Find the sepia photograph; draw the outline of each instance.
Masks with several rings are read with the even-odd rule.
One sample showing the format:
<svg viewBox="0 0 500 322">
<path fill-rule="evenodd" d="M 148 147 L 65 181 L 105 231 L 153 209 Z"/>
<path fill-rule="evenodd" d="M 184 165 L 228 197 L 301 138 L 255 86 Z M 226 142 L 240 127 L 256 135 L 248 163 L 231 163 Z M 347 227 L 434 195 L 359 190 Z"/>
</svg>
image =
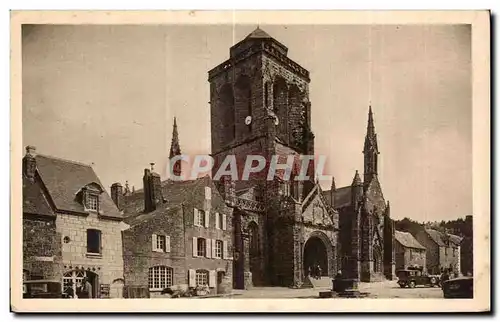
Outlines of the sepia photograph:
<svg viewBox="0 0 500 322">
<path fill-rule="evenodd" d="M 156 312 L 178 311 L 193 312 L 215 303 L 211 310 L 244 312 L 258 308 L 268 312 L 278 310 L 369 312 L 375 308 L 384 312 L 490 311 L 489 92 L 489 15 L 488 11 L 397 13 L 316 13 L 282 13 L 279 17 L 242 11 L 240 20 L 231 12 L 183 12 L 173 13 L 48 13 L 13 12 L 12 96 L 12 129 L 11 276 L 11 308 L 19 312 L 95 309 L 124 312 L 143 306 Z"/>
</svg>

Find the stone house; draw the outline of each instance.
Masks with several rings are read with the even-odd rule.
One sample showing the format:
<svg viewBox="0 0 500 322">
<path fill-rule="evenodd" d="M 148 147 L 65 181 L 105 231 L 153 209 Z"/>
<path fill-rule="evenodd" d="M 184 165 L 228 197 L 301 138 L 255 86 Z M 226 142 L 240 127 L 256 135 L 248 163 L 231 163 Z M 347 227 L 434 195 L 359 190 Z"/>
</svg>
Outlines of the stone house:
<svg viewBox="0 0 500 322">
<path fill-rule="evenodd" d="M 162 192 L 161 200 L 155 204 L 154 209 L 146 208 L 140 211 L 136 211 L 138 195 L 142 195 L 145 201 L 140 204 L 148 204 L 148 198 L 155 198 L 148 190 L 139 190 L 133 195 L 125 197 L 125 221 L 130 227 L 123 231 L 124 265 L 126 285 L 137 286 L 148 286 L 151 297 L 159 297 L 162 290 L 172 285 L 185 284 L 194 287 L 201 285 L 208 285 L 212 294 L 224 293 L 232 289 L 232 234 L 231 209 L 225 203 L 209 177 L 180 182 L 161 182 L 156 173 L 146 170 L 144 179 L 146 183 L 157 178 L 156 184 L 161 186 L 154 190 Z"/>
<path fill-rule="evenodd" d="M 456 235 L 450 234 L 432 229 L 424 229 L 416 234 L 415 237 L 419 243 L 426 248 L 426 264 L 428 273 L 433 274 L 440 274 L 443 269 L 451 269 L 454 274 L 458 275 L 460 271 L 460 246 L 462 238 Z"/>
<path fill-rule="evenodd" d="M 51 277 L 62 281 L 63 292 L 70 287 L 76 288 L 86 276 L 92 285 L 92 294 L 94 298 L 118 298 L 122 296 L 123 282 L 123 266 L 121 232 L 123 216 L 113 202 L 110 196 L 105 190 L 91 166 L 77 162 L 44 155 L 36 155 L 34 147 L 29 147 L 23 160 L 26 175 L 31 184 L 24 187 L 25 199 L 23 212 L 32 212 L 32 196 L 37 193 L 36 212 L 45 212 L 45 218 L 52 218 L 44 228 L 38 221 L 36 229 L 29 229 L 27 224 L 23 230 L 28 232 L 23 238 L 28 246 L 24 250 L 27 254 L 38 248 L 35 252 L 44 255 L 42 261 L 55 264 L 45 266 L 52 266 L 51 273 L 46 267 L 44 277 Z M 47 212 L 54 215 L 47 216 Z"/>
<path fill-rule="evenodd" d="M 421 267 L 425 272 L 426 268 L 426 250 L 415 238 L 410 232 L 395 231 L 395 253 L 396 269 L 406 269 L 410 267 Z"/>
<path fill-rule="evenodd" d="M 168 286 L 186 284 L 192 287 L 208 284 L 211 294 L 226 293 L 232 289 L 233 254 L 233 234 L 232 209 L 226 205 L 225 199 L 221 196 L 210 177 L 206 176 L 195 180 L 177 181 L 167 180 L 162 182 L 160 176 L 151 169 L 145 169 L 143 180 L 144 188 L 133 193 L 127 192 L 118 192 L 117 204 L 119 208 L 123 208 L 126 216 L 125 221 L 130 227 L 123 231 L 124 266 L 126 285 L 138 288 L 147 287 L 150 297 L 161 297 L 161 291 Z M 178 149 L 172 156 L 181 151 L 178 145 L 177 128 L 174 124 L 173 147 Z M 176 171 L 181 172 L 180 164 Z"/>
<path fill-rule="evenodd" d="M 28 145 L 26 149 L 26 154 L 23 160 L 23 175 L 22 179 L 23 185 L 23 272 L 23 280 L 34 279 L 60 279 L 61 249 L 62 240 L 56 229 L 56 216 L 49 202 L 47 195 L 40 177 L 36 169 L 35 148 Z"/>
</svg>

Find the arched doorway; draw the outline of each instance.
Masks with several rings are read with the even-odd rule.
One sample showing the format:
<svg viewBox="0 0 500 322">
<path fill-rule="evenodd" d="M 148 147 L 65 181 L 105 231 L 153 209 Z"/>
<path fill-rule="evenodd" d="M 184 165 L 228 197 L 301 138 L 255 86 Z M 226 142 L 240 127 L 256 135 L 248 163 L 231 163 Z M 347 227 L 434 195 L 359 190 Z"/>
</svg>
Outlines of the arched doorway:
<svg viewBox="0 0 500 322">
<path fill-rule="evenodd" d="M 63 281 L 62 285 L 63 293 L 68 293 L 69 289 L 70 288 L 74 289 L 73 290 L 72 294 L 77 294 L 77 289 L 82 286 L 83 278 L 86 277 L 92 286 L 92 297 L 97 299 L 98 295 L 99 287 L 98 274 L 88 270 L 77 269 L 75 270 L 67 271 L 63 276 Z"/>
<path fill-rule="evenodd" d="M 314 237 L 309 238 L 304 247 L 304 266 L 305 276 L 319 274 L 322 276 L 329 276 L 328 254 L 327 249 L 323 240 L 316 236 L 312 236 Z M 319 273 L 316 269 L 319 265 L 320 269 Z"/>
</svg>

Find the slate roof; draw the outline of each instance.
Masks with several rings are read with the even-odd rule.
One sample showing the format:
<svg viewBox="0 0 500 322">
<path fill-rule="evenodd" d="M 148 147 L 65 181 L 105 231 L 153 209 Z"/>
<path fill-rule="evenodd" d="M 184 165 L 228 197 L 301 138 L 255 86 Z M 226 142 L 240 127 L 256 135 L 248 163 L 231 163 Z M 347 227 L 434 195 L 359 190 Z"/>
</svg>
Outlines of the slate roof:
<svg viewBox="0 0 500 322">
<path fill-rule="evenodd" d="M 272 38 L 270 35 L 263 30 L 258 27 L 256 29 L 249 34 L 246 38 Z"/>
<path fill-rule="evenodd" d="M 93 183 L 99 185 L 104 192 L 99 196 L 100 202 L 100 209 L 103 216 L 115 218 L 123 218 L 123 216 L 117 208 L 111 198 L 105 190 L 96 174 L 90 165 L 80 163 L 44 155 L 36 155 L 37 172 L 46 189 L 49 196 L 57 211 L 64 212 L 68 212 L 85 213 L 83 204 L 76 200 L 76 196 L 79 191 L 87 185 Z"/>
<path fill-rule="evenodd" d="M 421 249 L 425 250 L 426 248 L 419 243 L 411 233 L 407 232 L 397 231 L 396 229 L 395 234 L 395 239 L 404 247 L 417 249 Z"/>
<path fill-rule="evenodd" d="M 158 215 L 174 215 L 181 209 L 181 205 L 174 205 L 174 206 L 167 208 L 159 208 L 154 211 L 147 213 L 138 213 L 134 215 L 125 218 L 124 221 L 127 224 L 131 227 L 133 227 L 150 220 L 151 219 Z"/>
<path fill-rule="evenodd" d="M 55 216 L 55 215 L 43 191 L 42 185 L 37 176 L 34 181 L 31 181 L 27 178 L 23 176 L 23 213 L 30 214 L 46 216 Z"/>
<path fill-rule="evenodd" d="M 351 205 L 352 200 L 351 195 L 351 186 L 347 186 L 345 187 L 337 188 L 334 193 L 334 208 L 336 209 L 344 207 Z M 331 197 L 330 191 L 332 190 L 325 190 L 327 191 L 323 191 L 323 196 L 331 203 Z"/>
<path fill-rule="evenodd" d="M 446 246 L 446 236 L 448 236 L 451 243 L 452 243 L 456 246 L 459 246 L 462 240 L 462 238 L 456 235 L 450 234 L 445 234 L 436 230 L 432 229 L 425 229 L 426 232 L 437 245 L 442 247 Z"/>
<path fill-rule="evenodd" d="M 197 193 L 204 193 L 199 190 L 200 187 L 203 188 L 212 180 L 207 176 L 193 180 L 179 181 L 166 180 L 162 182 L 162 192 L 166 205 L 179 204 L 191 198 Z M 125 197 L 125 213 L 131 215 L 142 213 L 144 210 L 144 191 L 141 189 L 132 194 Z M 163 206 L 158 208 L 164 208 Z"/>
</svg>

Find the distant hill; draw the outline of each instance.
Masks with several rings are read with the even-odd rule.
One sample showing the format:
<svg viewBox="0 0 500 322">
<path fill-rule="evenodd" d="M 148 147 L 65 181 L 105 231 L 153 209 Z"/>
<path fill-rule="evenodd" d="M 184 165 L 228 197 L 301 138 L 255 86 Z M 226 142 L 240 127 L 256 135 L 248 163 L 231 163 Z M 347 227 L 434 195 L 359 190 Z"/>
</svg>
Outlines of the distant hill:
<svg viewBox="0 0 500 322">
<path fill-rule="evenodd" d="M 471 237 L 471 229 L 467 226 L 464 218 L 459 218 L 455 220 L 435 222 L 427 222 L 421 223 L 413 220 L 406 217 L 401 220 L 395 220 L 395 226 L 396 230 L 412 233 L 410 234 L 415 235 L 420 231 L 421 231 L 426 227 L 434 229 L 440 231 L 445 231 L 445 230 L 449 233 L 463 237 Z"/>
</svg>

